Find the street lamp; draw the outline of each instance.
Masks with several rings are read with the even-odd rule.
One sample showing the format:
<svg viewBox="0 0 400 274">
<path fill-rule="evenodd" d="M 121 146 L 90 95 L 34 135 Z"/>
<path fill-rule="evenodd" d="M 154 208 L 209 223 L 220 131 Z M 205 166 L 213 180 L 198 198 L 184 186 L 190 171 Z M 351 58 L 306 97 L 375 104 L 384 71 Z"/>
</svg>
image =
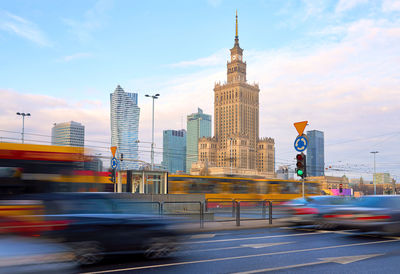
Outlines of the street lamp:
<svg viewBox="0 0 400 274">
<path fill-rule="evenodd" d="M 154 167 L 154 101 L 156 98 L 157 100 L 160 95 L 161 94 L 150 95 L 146 94 L 145 96 L 147 97 L 151 97 L 153 99 L 152 102 L 152 134 L 151 151 L 151 168 L 153 171 Z"/>
<path fill-rule="evenodd" d="M 373 179 L 374 191 L 374 195 L 376 195 L 376 183 L 375 179 L 376 173 L 375 175 L 376 171 L 376 160 L 375 158 L 377 153 L 380 153 L 377 151 L 373 151 L 369 153 L 375 154 L 374 155 L 374 170 Z"/>
<path fill-rule="evenodd" d="M 17 112 L 16 114 L 20 116 L 22 116 L 23 120 L 22 127 L 22 134 L 21 132 L 22 138 L 22 143 L 24 143 L 24 122 L 25 116 L 31 116 L 31 114 L 29 113 L 23 113 Z"/>
</svg>

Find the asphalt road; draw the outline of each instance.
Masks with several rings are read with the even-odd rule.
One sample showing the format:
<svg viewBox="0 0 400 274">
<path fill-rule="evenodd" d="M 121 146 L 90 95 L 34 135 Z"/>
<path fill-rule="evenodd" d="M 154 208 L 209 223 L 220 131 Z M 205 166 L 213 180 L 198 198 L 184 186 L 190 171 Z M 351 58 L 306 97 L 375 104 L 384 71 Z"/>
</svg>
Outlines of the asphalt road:
<svg viewBox="0 0 400 274">
<path fill-rule="evenodd" d="M 386 272 L 399 273 L 398 263 L 400 258 L 400 237 L 363 234 L 353 231 L 316 231 L 312 229 L 269 228 L 267 229 L 209 232 L 203 234 L 189 235 L 185 241 L 181 243 L 181 251 L 177 252 L 174 258 L 162 260 L 145 261 L 133 255 L 110 259 L 101 265 L 81 269 L 81 273 L 191 273 L 263 273 L 267 272 L 276 273 L 353 273 L 357 272 L 370 273 L 382 273 Z"/>
</svg>

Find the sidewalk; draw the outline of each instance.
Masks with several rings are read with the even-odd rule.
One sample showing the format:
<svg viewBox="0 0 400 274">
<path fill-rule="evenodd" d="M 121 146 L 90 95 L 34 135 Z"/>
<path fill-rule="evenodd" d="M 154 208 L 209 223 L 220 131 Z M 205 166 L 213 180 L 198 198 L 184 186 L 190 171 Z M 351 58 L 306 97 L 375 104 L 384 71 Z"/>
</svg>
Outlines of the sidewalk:
<svg viewBox="0 0 400 274">
<path fill-rule="evenodd" d="M 192 223 L 183 225 L 180 229 L 187 233 L 196 233 L 218 231 L 241 230 L 249 229 L 253 229 L 268 228 L 286 226 L 287 224 L 284 219 L 274 219 L 270 225 L 268 219 L 262 220 L 241 220 L 240 226 L 236 226 L 236 221 L 224 221 L 204 222 L 204 228 L 200 228 L 200 223 Z"/>
</svg>

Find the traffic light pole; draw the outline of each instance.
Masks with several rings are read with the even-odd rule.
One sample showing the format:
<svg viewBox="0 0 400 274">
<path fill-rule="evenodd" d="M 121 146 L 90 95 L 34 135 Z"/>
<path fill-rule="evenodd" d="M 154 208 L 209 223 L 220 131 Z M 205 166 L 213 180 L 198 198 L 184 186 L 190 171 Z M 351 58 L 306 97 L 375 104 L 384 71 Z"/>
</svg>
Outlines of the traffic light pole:
<svg viewBox="0 0 400 274">
<path fill-rule="evenodd" d="M 303 176 L 302 181 L 302 196 L 304 200 L 305 198 L 305 181 Z"/>
</svg>

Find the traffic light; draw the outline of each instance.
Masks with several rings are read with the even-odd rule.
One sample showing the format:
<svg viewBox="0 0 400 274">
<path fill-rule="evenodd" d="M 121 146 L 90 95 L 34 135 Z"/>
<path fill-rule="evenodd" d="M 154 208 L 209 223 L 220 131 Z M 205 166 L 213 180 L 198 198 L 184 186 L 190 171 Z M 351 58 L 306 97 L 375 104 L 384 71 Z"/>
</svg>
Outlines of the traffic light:
<svg viewBox="0 0 400 274">
<path fill-rule="evenodd" d="M 115 172 L 116 174 L 115 169 L 112 169 L 109 175 L 109 180 L 113 183 L 115 183 Z"/>
<path fill-rule="evenodd" d="M 339 193 L 343 193 L 343 185 L 341 184 L 339 184 Z"/>
<path fill-rule="evenodd" d="M 302 153 L 298 154 L 296 156 L 297 163 L 296 164 L 296 172 L 297 176 L 304 178 L 306 177 L 306 156 Z"/>
<path fill-rule="evenodd" d="M 120 155 L 120 159 L 121 163 L 123 160 L 123 156 L 124 156 L 122 152 Z"/>
</svg>

